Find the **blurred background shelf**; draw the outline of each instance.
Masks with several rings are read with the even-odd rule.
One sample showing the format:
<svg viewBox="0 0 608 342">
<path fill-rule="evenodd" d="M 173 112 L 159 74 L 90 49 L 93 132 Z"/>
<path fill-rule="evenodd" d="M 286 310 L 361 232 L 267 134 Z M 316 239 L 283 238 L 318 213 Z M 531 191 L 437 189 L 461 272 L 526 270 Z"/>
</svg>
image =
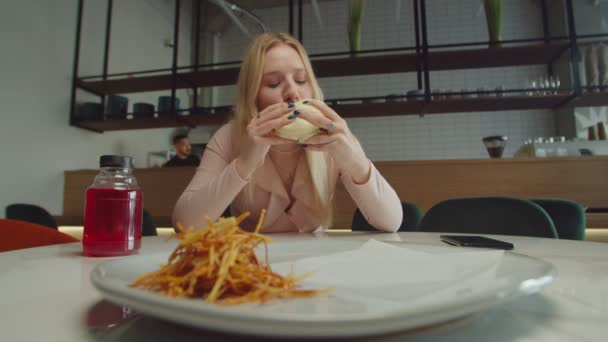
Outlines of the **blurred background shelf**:
<svg viewBox="0 0 608 342">
<path fill-rule="evenodd" d="M 496 67 L 521 66 L 529 65 L 550 64 L 559 58 L 569 48 L 568 44 L 562 43 L 552 43 L 548 44 L 539 44 L 496 48 L 468 49 L 431 52 L 428 57 L 430 70 L 445 70 L 468 69 L 474 69 Z"/>
<path fill-rule="evenodd" d="M 585 92 L 581 97 L 577 98 L 575 102 L 576 106 L 580 107 L 591 106 L 608 106 L 608 93 L 602 92 Z"/>
<path fill-rule="evenodd" d="M 571 96 L 567 94 L 561 94 L 557 95 L 512 96 L 452 99 L 433 101 L 424 109 L 428 113 L 465 112 L 495 111 L 533 109 L 551 109 L 556 108 L 562 104 L 566 103 Z"/>
<path fill-rule="evenodd" d="M 468 37 L 454 42 L 436 39 L 432 26 L 427 23 L 428 12 L 425 1 L 411 1 L 413 24 L 400 33 L 411 37 L 395 45 L 371 45 L 374 49 L 352 52 L 340 47 L 319 50 L 328 52 L 310 55 L 313 68 L 318 78 L 378 75 L 390 75 L 408 73 L 415 74 L 415 80 L 407 74 L 408 84 L 395 85 L 397 97 L 403 95 L 404 89 L 417 91 L 417 101 L 390 102 L 388 97 L 367 98 L 363 97 L 333 102 L 338 113 L 345 117 L 364 117 L 523 110 L 554 109 L 567 105 L 584 106 L 597 106 L 608 105 L 608 98 L 602 94 L 586 93 L 582 88 L 580 64 L 581 53 L 579 45 L 608 38 L 608 34 L 577 34 L 572 0 L 565 0 L 561 7 L 551 7 L 543 0 L 538 10 L 538 29 L 526 36 L 514 36 L 495 45 L 483 40 L 470 41 Z M 227 121 L 229 113 L 180 115 L 156 119 L 81 121 L 76 110 L 76 89 L 99 96 L 105 113 L 106 96 L 148 92 L 169 91 L 172 98 L 181 97 L 183 107 L 196 107 L 219 108 L 218 93 L 228 93 L 223 89 L 208 88 L 234 85 L 238 78 L 240 61 L 236 55 L 217 58 L 212 55 L 201 58 L 201 23 L 212 25 L 210 18 L 225 14 L 213 5 L 201 12 L 201 2 L 192 7 L 190 19 L 196 28 L 190 44 L 194 44 L 190 63 L 178 62 L 180 34 L 180 1 L 174 2 L 173 35 L 171 63 L 154 70 L 136 70 L 117 73 L 107 72 L 110 35 L 106 33 L 102 74 L 85 77 L 78 75 L 83 0 L 80 0 L 70 118 L 71 125 L 99 132 L 107 131 L 187 126 L 191 127 L 217 125 Z M 435 91 L 441 92 L 446 82 L 441 72 L 451 70 L 474 70 L 528 66 L 545 66 L 547 75 L 561 74 L 562 88 L 558 80 L 555 88 L 565 93 L 525 96 L 530 91 L 538 92 L 536 79 L 529 79 L 525 88 L 537 88 L 512 90 L 497 96 L 463 89 L 461 96 L 436 96 Z M 237 4 L 248 10 L 280 6 L 288 20 L 286 29 L 306 46 L 309 38 L 304 36 L 304 12 L 303 1 L 272 0 L 255 2 L 242 1 Z M 106 14 L 106 31 L 111 33 L 112 25 L 111 3 Z M 267 31 L 267 27 L 254 15 L 256 30 Z M 493 80 L 490 88 L 504 89 L 503 80 Z M 346 85 L 353 80 L 344 79 L 338 80 Z M 476 86 L 468 88 L 481 89 L 485 88 Z"/>
<path fill-rule="evenodd" d="M 227 121 L 228 117 L 226 112 L 221 114 L 206 114 L 178 115 L 169 117 L 149 118 L 125 119 L 117 119 L 86 121 L 79 121 L 75 123 L 75 126 L 99 132 L 142 129 L 182 127 L 186 126 L 190 127 L 214 125 L 218 125 Z"/>
<path fill-rule="evenodd" d="M 567 94 L 557 94 L 555 95 L 512 96 L 451 99 L 434 100 L 428 103 L 423 100 L 410 100 L 401 102 L 337 104 L 330 106 L 344 118 L 383 116 L 436 114 L 443 113 L 476 112 L 512 110 L 556 108 L 565 103 L 574 96 Z M 231 113 L 223 112 L 224 113 L 179 115 L 171 117 L 150 118 L 142 119 L 115 119 L 100 121 L 78 121 L 77 126 L 100 132 L 108 131 L 172 127 L 218 125 L 228 121 Z"/>
<path fill-rule="evenodd" d="M 113 119 L 89 121 L 77 121 L 74 125 L 78 127 L 100 132 L 123 130 L 145 129 L 177 127 L 184 126 L 184 123 L 180 121 L 178 117 L 161 117 L 159 118 L 149 118 L 127 119 Z"/>
<path fill-rule="evenodd" d="M 568 49 L 568 45 L 563 43 L 554 43 L 495 48 L 485 48 L 431 52 L 428 57 L 430 70 L 447 70 L 549 64 L 558 58 Z M 380 54 L 366 56 L 313 59 L 312 63 L 317 77 L 328 77 L 353 76 L 410 72 L 417 72 L 418 62 L 422 63 L 415 52 L 384 52 Z M 102 80 L 92 80 L 80 78 L 77 83 L 79 87 L 100 95 L 119 94 L 165 90 L 171 89 L 173 85 L 173 74 L 169 72 L 164 74 L 147 76 L 131 76 L 125 78 Z M 176 73 L 175 84 L 176 89 L 182 89 L 196 87 L 225 86 L 237 83 L 239 67 L 225 67 L 220 69 Z M 112 74 L 106 76 L 112 78 Z M 132 74 L 137 75 L 137 71 Z"/>
</svg>

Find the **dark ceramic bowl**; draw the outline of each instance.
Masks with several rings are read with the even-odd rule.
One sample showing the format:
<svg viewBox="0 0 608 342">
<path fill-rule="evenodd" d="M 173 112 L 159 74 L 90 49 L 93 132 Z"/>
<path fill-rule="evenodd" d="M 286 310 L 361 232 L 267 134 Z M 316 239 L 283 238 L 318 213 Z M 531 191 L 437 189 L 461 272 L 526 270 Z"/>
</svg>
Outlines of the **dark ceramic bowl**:
<svg viewBox="0 0 608 342">
<path fill-rule="evenodd" d="M 89 102 L 85 102 L 77 106 L 76 116 L 77 120 L 82 121 L 88 121 L 103 120 L 103 107 L 101 103 Z"/>
<path fill-rule="evenodd" d="M 154 116 L 154 106 L 153 104 L 145 103 L 135 103 L 133 106 L 133 114 L 134 118 L 153 118 Z"/>
<path fill-rule="evenodd" d="M 171 108 L 171 101 L 172 97 L 170 96 L 160 96 L 158 99 L 158 112 L 159 116 L 170 116 L 175 115 L 180 108 L 180 100 L 179 98 L 175 98 L 174 106 L 174 110 L 172 113 Z"/>
<path fill-rule="evenodd" d="M 105 113 L 107 118 L 116 119 L 125 119 L 127 115 L 128 107 L 128 98 L 123 96 L 111 95 L 106 98 L 106 108 Z"/>
<path fill-rule="evenodd" d="M 483 138 L 481 138 L 491 158 L 501 158 L 505 148 L 507 141 L 507 136 L 488 136 Z"/>
</svg>

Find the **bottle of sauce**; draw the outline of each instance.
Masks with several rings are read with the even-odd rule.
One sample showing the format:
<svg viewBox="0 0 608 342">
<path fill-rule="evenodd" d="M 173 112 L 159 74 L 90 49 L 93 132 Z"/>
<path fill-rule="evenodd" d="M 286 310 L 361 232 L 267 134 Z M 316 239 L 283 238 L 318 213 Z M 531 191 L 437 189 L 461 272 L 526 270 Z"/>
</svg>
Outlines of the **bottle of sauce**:
<svg viewBox="0 0 608 342">
<path fill-rule="evenodd" d="M 133 158 L 128 156 L 102 155 L 100 159 L 100 170 L 93 183 L 86 191 L 83 244 L 83 255 L 96 257 L 111 256 L 119 256 L 132 254 L 139 250 L 141 245 L 143 206 L 143 194 L 132 173 L 133 167 Z"/>
</svg>

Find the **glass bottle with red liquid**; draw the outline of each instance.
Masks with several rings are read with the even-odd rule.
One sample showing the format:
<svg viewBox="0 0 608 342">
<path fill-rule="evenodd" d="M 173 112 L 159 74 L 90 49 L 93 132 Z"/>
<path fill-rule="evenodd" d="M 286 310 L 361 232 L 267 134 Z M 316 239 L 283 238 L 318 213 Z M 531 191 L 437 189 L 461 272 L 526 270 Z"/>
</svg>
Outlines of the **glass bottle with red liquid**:
<svg viewBox="0 0 608 342">
<path fill-rule="evenodd" d="M 87 189 L 86 194 L 83 242 L 83 255 L 88 256 L 115 256 L 128 255 L 134 253 L 140 249 L 141 242 L 143 207 L 143 194 L 132 173 L 133 167 L 133 158 L 126 156 L 105 155 L 100 157 L 100 170 L 91 186 Z"/>
</svg>

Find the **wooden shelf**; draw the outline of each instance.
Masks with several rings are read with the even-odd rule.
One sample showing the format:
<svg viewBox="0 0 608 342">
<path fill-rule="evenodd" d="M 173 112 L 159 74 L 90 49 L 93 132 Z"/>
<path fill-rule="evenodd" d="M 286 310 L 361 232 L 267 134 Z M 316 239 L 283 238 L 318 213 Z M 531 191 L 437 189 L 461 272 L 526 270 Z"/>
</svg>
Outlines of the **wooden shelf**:
<svg viewBox="0 0 608 342">
<path fill-rule="evenodd" d="M 226 122 L 228 115 L 224 113 L 222 114 L 197 114 L 181 116 L 135 119 L 116 119 L 92 121 L 84 121 L 76 122 L 75 126 L 99 132 L 110 131 L 163 128 L 178 127 L 182 127 L 186 126 L 190 127 L 216 125 Z"/>
<path fill-rule="evenodd" d="M 566 94 L 561 94 L 557 95 L 527 96 L 482 97 L 478 98 L 451 99 L 435 101 L 428 104 L 425 108 L 425 113 L 469 112 L 492 111 L 502 111 L 532 109 L 552 109 L 557 107 L 566 102 L 571 95 Z"/>
<path fill-rule="evenodd" d="M 471 69 L 530 65 L 548 64 L 560 57 L 568 48 L 568 44 L 557 44 L 543 44 L 508 47 L 443 51 L 433 52 L 429 54 L 429 70 L 435 70 Z"/>
<path fill-rule="evenodd" d="M 608 106 L 608 93 L 604 92 L 586 92 L 574 102 L 575 107 Z"/>
<path fill-rule="evenodd" d="M 170 89 L 172 88 L 172 74 L 159 75 L 138 77 L 133 77 L 118 79 L 114 79 L 102 81 L 90 81 L 78 80 L 77 85 L 81 88 L 99 95 L 119 94 L 154 91 Z M 190 88 L 191 85 L 182 80 L 179 76 L 176 81 L 176 89 Z"/>
<path fill-rule="evenodd" d="M 123 130 L 146 129 L 160 128 L 177 127 L 185 126 L 180 122 L 178 117 L 160 117 L 158 118 L 125 119 L 114 119 L 90 121 L 79 121 L 73 124 L 76 126 L 99 132 Z"/>
<path fill-rule="evenodd" d="M 488 97 L 436 100 L 427 104 L 422 100 L 417 100 L 401 102 L 337 104 L 331 107 L 344 118 L 384 116 L 411 115 L 463 112 L 495 111 L 508 110 L 539 109 L 550 109 L 555 108 L 567 102 L 570 97 L 567 93 L 557 95 Z M 219 125 L 228 121 L 230 113 L 218 113 L 216 114 L 196 114 L 180 116 L 156 118 L 94 121 L 78 122 L 76 126 L 100 132 L 108 131 L 142 129 L 190 126 L 188 127 Z"/>
<path fill-rule="evenodd" d="M 564 103 L 568 100 L 569 95 L 565 94 L 558 95 L 532 96 L 514 96 L 470 98 L 435 100 L 427 104 L 421 100 L 390 103 L 356 104 L 337 105 L 333 107 L 342 117 L 360 117 L 406 115 L 434 114 L 443 113 L 494 111 L 531 109 L 550 109 L 555 108 Z"/>
<path fill-rule="evenodd" d="M 417 70 L 417 58 L 415 53 L 402 53 L 391 54 L 353 57 L 355 58 L 348 57 L 336 58 L 316 59 L 311 61 L 316 77 L 328 77 L 351 76 L 380 74 L 410 72 Z"/>
<path fill-rule="evenodd" d="M 429 70 L 444 70 L 501 67 L 523 65 L 547 64 L 556 59 L 569 47 L 565 44 L 538 44 L 512 47 L 454 50 L 430 52 L 429 57 Z M 312 63 L 317 77 L 332 77 L 412 72 L 417 70 L 418 57 L 412 52 L 402 53 L 384 53 L 380 55 L 365 55 L 360 57 L 320 58 L 313 59 Z M 171 89 L 173 85 L 172 74 L 167 74 L 98 81 L 90 81 L 79 79 L 77 84 L 81 88 L 99 94 L 119 94 L 165 90 Z M 175 81 L 177 89 L 228 85 L 236 83 L 239 70 L 238 66 L 219 69 L 191 72 L 178 73 Z"/>
<path fill-rule="evenodd" d="M 425 102 L 420 100 L 414 100 L 412 101 L 400 102 L 378 103 L 348 104 L 344 104 L 332 106 L 333 109 L 341 116 L 345 118 L 365 117 L 382 116 L 411 115 L 421 114 L 425 106 Z"/>
<path fill-rule="evenodd" d="M 568 102 L 569 95 L 546 95 L 544 96 L 515 96 L 468 98 L 438 100 L 427 103 L 421 100 L 417 101 L 374 103 L 350 103 L 333 106 L 342 117 L 358 117 L 402 115 L 417 115 L 437 113 L 535 109 L 551 109 Z M 557 59 L 568 49 L 568 45 L 561 43 L 494 48 L 483 48 L 460 50 L 447 50 L 431 49 L 428 60 L 430 70 L 443 70 L 502 67 L 524 65 L 548 64 Z M 174 83 L 177 89 L 228 85 L 237 83 L 239 67 L 225 67 L 220 69 L 178 73 L 174 81 L 172 74 L 167 74 L 98 81 L 78 80 L 78 86 L 98 94 L 119 94 L 165 90 L 171 89 Z M 393 53 L 386 52 L 375 55 L 363 55 L 355 58 L 347 57 L 315 58 L 312 62 L 317 77 L 335 77 L 410 72 L 416 71 L 419 62 L 417 54 L 410 52 L 401 52 Z M 80 121 L 73 125 L 100 132 L 107 131 L 175 127 L 187 126 L 192 127 L 210 125 L 218 125 L 227 121 L 229 114 L 200 114 L 144 119 L 91 121 Z M 577 101 L 575 105 L 608 105 L 608 98 L 601 93 L 589 93 Z"/>
</svg>

